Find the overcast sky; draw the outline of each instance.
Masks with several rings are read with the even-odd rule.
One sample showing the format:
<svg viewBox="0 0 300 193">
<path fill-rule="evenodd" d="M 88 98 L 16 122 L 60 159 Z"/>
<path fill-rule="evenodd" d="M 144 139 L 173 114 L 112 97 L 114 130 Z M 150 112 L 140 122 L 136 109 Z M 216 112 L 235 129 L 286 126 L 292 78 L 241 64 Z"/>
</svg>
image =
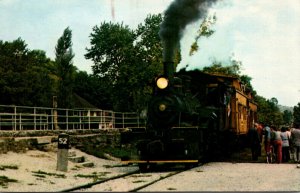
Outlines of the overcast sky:
<svg viewBox="0 0 300 193">
<path fill-rule="evenodd" d="M 187 26 L 181 42 L 182 60 L 177 70 L 189 64 L 188 69 L 201 68 L 212 63 L 212 58 L 221 61 L 227 61 L 232 56 L 243 63 L 242 73 L 252 77 L 252 85 L 259 95 L 269 99 L 276 96 L 280 105 L 295 106 L 300 100 L 300 0 L 223 0 L 214 5 L 209 11 L 210 15 L 216 14 L 217 21 L 213 28 L 217 31 L 210 38 L 202 38 L 199 43 L 200 49 L 195 55 L 189 56 L 189 47 L 193 41 L 201 20 Z M 74 64 L 78 69 L 91 73 L 92 62 L 84 59 L 85 48 L 90 47 L 90 40 L 89 36 L 94 26 L 99 25 L 104 21 L 121 22 L 135 29 L 138 24 L 143 22 L 148 14 L 163 13 L 173 0 L 44 0 L 0 0 L 0 40 L 7 41 L 12 41 L 20 37 L 27 43 L 30 50 L 39 49 L 46 51 L 47 56 L 54 59 L 54 50 L 58 39 L 62 34 L 64 29 L 69 26 L 73 34 L 72 42 L 75 55 Z"/>
</svg>

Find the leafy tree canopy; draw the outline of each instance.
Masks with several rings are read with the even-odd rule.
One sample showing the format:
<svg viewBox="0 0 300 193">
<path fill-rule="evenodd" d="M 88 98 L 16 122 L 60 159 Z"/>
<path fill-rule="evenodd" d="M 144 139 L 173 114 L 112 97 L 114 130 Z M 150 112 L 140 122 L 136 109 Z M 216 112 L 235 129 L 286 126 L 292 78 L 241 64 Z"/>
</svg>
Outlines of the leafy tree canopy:
<svg viewBox="0 0 300 193">
<path fill-rule="evenodd" d="M 298 127 L 300 126 L 300 102 L 295 106 L 294 106 L 293 110 L 294 124 L 299 126 Z"/>
<path fill-rule="evenodd" d="M 293 121 L 293 113 L 292 112 L 288 110 L 284 110 L 283 113 L 283 121 L 285 125 L 290 125 L 288 126 L 292 125 Z"/>
<path fill-rule="evenodd" d="M 76 69 L 73 65 L 72 59 L 73 59 L 75 55 L 74 54 L 72 50 L 72 31 L 71 31 L 68 26 L 64 31 L 62 36 L 58 39 L 57 44 L 55 48 L 55 53 L 56 57 L 55 60 L 57 67 L 57 74 L 59 78 L 58 87 L 58 107 L 63 108 L 69 108 L 73 107 L 73 100 L 72 95 L 73 97 L 74 78 Z"/>
<path fill-rule="evenodd" d="M 234 60 L 235 59 L 230 59 L 230 63 L 228 64 L 224 64 L 224 62 L 222 62 L 214 60 L 211 66 L 208 66 L 204 67 L 202 71 L 204 72 L 217 74 L 232 75 L 236 76 L 240 76 L 240 72 L 242 64 L 242 62 Z"/>
<path fill-rule="evenodd" d="M 144 23 L 139 24 L 136 30 L 132 30 L 126 25 L 103 22 L 99 26 L 95 26 L 90 36 L 91 47 L 87 49 L 85 56 L 87 59 L 91 59 L 94 63 L 92 67 L 94 76 L 95 75 L 99 76 L 106 79 L 105 86 L 106 88 L 111 87 L 111 97 L 114 102 L 113 106 L 114 110 L 121 111 L 141 110 L 145 105 L 151 91 L 150 84 L 152 80 L 162 69 L 161 57 L 162 51 L 162 47 L 160 43 L 158 34 L 159 28 L 162 18 L 160 14 L 158 15 L 148 15 L 144 22 Z"/>
<path fill-rule="evenodd" d="M 212 27 L 216 22 L 217 20 L 216 15 L 212 15 L 214 16 L 210 16 L 204 19 L 202 23 L 201 23 L 198 31 L 197 32 L 197 36 L 196 34 L 195 40 L 192 44 L 191 46 L 189 55 L 191 56 L 196 52 L 199 50 L 199 46 L 198 42 L 201 37 L 209 37 L 216 31 L 212 29 Z"/>
<path fill-rule="evenodd" d="M 49 58 L 47 58 L 45 52 L 41 50 L 29 50 L 25 41 L 19 38 L 11 42 L 5 41 L 7 42 L 0 41 L 0 99 L 2 104 L 13 105 L 38 106 L 51 106 L 51 97 L 49 97 L 53 94 L 53 90 L 51 86 L 53 79 L 49 76 L 51 68 L 53 68 L 53 64 Z"/>
</svg>

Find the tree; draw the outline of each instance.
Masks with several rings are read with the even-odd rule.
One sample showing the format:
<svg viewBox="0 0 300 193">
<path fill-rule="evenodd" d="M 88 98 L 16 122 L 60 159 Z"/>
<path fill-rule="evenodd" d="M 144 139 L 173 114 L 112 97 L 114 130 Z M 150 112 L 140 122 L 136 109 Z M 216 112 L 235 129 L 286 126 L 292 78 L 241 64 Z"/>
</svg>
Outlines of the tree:
<svg viewBox="0 0 300 193">
<path fill-rule="evenodd" d="M 288 110 L 284 110 L 283 115 L 283 120 L 285 125 L 291 125 L 293 121 L 293 113 L 292 112 Z"/>
<path fill-rule="evenodd" d="M 256 95 L 254 100 L 258 105 L 258 121 L 270 125 L 274 125 L 278 127 L 283 124 L 283 116 L 279 109 L 277 105 L 278 104 L 278 100 L 276 98 L 266 99 L 264 97 L 257 95 Z"/>
<path fill-rule="evenodd" d="M 201 37 L 209 37 L 215 32 L 212 28 L 211 30 L 211 26 L 215 24 L 217 19 L 215 15 L 214 16 L 205 18 L 203 22 L 201 23 L 198 31 L 197 32 L 197 36 L 195 37 L 195 41 L 193 42 L 191 46 L 189 55 L 191 56 L 200 49 L 199 48 L 198 42 Z"/>
<path fill-rule="evenodd" d="M 143 110 L 147 103 L 147 102 L 151 95 L 152 89 L 151 83 L 157 75 L 162 73 L 163 69 L 162 52 L 162 46 L 159 35 L 160 25 L 162 18 L 161 14 L 156 15 L 148 15 L 144 21 L 144 23 L 139 24 L 137 29 L 135 30 L 136 38 L 136 43 L 135 48 L 139 55 L 136 59 L 134 72 L 136 76 L 134 79 L 132 86 L 133 108 L 139 111 Z M 175 61 L 175 65 L 177 60 L 178 64 L 180 60 L 180 55 L 176 54 Z"/>
<path fill-rule="evenodd" d="M 249 92 L 251 92 L 253 97 L 254 96 L 258 93 L 254 90 L 254 89 L 251 83 L 252 78 L 250 76 L 246 75 L 242 75 L 241 74 L 240 79 L 243 85 L 244 84 L 246 88 L 246 93 Z"/>
<path fill-rule="evenodd" d="M 95 26 L 90 36 L 91 47 L 87 49 L 85 56 L 87 59 L 91 59 L 95 64 L 92 66 L 93 74 L 105 79 L 105 87 L 111 89 L 111 97 L 114 105 L 113 109 L 117 111 L 131 111 L 140 110 L 145 107 L 147 99 L 151 93 L 150 83 L 155 76 L 162 70 L 161 59 L 162 49 L 158 35 L 159 25 L 162 19 L 160 15 L 148 15 L 143 24 L 139 24 L 137 30 L 132 30 L 126 25 L 103 22 L 100 26 Z"/>
<path fill-rule="evenodd" d="M 133 73 L 129 71 L 134 63 L 133 59 L 136 54 L 134 48 L 134 44 L 135 36 L 134 32 L 130 30 L 128 26 L 123 26 L 123 24 L 116 24 L 104 22 L 99 26 L 95 26 L 90 36 L 91 38 L 91 48 L 87 48 L 88 53 L 84 55 L 87 59 L 91 59 L 95 63 L 92 67 L 94 75 L 97 75 L 107 80 L 104 86 L 111 90 L 111 97 L 114 102 L 114 110 L 118 110 L 123 111 L 129 109 L 129 104 L 131 104 L 132 100 L 129 96 L 130 94 L 130 89 L 129 82 L 130 77 Z"/>
<path fill-rule="evenodd" d="M 110 87 L 105 87 L 102 85 L 106 85 L 107 80 L 106 82 L 105 78 L 100 77 L 100 76 L 88 74 L 89 73 L 82 71 L 78 71 L 75 76 L 74 93 L 85 99 L 95 106 L 102 109 L 111 109 L 113 108 L 110 93 L 111 92 Z"/>
<path fill-rule="evenodd" d="M 293 110 L 294 124 L 300 125 L 300 102 L 296 105 L 298 106 L 294 106 Z"/>
<path fill-rule="evenodd" d="M 49 58 L 47 58 L 45 52 L 40 50 L 29 50 L 25 41 L 20 38 L 11 42 L 6 42 L 0 41 L 0 99 L 2 104 L 12 105 L 33 106 L 49 106 L 51 103 L 53 91 L 52 87 L 53 79 L 49 76 L 50 72 L 50 69 L 53 64 Z"/>
<path fill-rule="evenodd" d="M 57 74 L 60 79 L 59 83 L 58 100 L 58 106 L 62 108 L 70 108 L 73 106 L 72 101 L 73 90 L 74 84 L 74 75 L 76 71 L 76 69 L 73 65 L 72 59 L 73 59 L 75 55 L 74 54 L 72 50 L 72 31 L 71 31 L 68 26 L 64 31 L 62 36 L 58 39 L 57 44 L 55 48 L 55 53 L 56 57 L 55 60 L 57 67 Z"/>
<path fill-rule="evenodd" d="M 211 73 L 216 74 L 231 75 L 240 77 L 240 71 L 242 64 L 240 61 L 237 61 L 233 59 L 230 59 L 229 64 L 226 64 L 223 62 L 218 61 L 214 60 L 211 66 L 207 66 L 202 69 L 203 72 Z"/>
</svg>

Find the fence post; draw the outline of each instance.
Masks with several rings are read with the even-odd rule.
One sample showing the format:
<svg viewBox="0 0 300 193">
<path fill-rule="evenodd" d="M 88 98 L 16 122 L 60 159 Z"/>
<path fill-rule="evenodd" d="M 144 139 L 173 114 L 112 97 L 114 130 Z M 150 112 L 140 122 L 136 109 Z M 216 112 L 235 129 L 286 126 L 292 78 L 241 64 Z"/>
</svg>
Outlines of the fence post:
<svg viewBox="0 0 300 193">
<path fill-rule="evenodd" d="M 17 110 L 15 105 L 14 108 L 14 121 L 13 119 L 14 123 L 14 130 L 17 130 L 17 119 L 16 121 L 17 117 Z"/>
<path fill-rule="evenodd" d="M 88 129 L 90 129 L 90 119 L 91 113 L 90 115 L 90 110 L 88 110 Z"/>
<path fill-rule="evenodd" d="M 19 117 L 19 130 L 22 130 L 22 116 L 20 112 Z"/>
<path fill-rule="evenodd" d="M 34 130 L 36 130 L 36 107 L 34 107 Z"/>
<path fill-rule="evenodd" d="M 137 118 L 138 126 L 138 128 L 140 124 L 140 120 L 139 113 L 136 114 Z"/>
<path fill-rule="evenodd" d="M 122 113 L 122 128 L 124 129 L 125 122 L 125 118 L 124 114 L 126 113 Z"/>
<path fill-rule="evenodd" d="M 82 111 L 80 109 L 79 114 L 79 123 L 80 121 L 79 125 L 79 129 L 82 129 Z"/>
<path fill-rule="evenodd" d="M 58 127 L 58 121 L 57 106 L 57 96 L 53 96 L 53 117 L 54 129 L 56 130 L 60 129 Z"/>
<path fill-rule="evenodd" d="M 66 109 L 66 129 L 67 131 L 69 127 L 67 126 L 69 126 L 68 119 L 68 109 Z"/>
</svg>

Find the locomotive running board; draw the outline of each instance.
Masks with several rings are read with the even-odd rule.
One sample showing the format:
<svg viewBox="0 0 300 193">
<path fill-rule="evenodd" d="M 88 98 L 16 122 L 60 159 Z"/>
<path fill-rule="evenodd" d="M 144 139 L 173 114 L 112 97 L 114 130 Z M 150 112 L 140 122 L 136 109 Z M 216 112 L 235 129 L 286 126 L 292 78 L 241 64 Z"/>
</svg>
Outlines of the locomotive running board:
<svg viewBox="0 0 300 193">
<path fill-rule="evenodd" d="M 129 160 L 127 161 L 120 161 L 124 164 L 135 163 L 198 163 L 198 160 L 147 160 L 149 161 L 141 160 Z"/>
</svg>

